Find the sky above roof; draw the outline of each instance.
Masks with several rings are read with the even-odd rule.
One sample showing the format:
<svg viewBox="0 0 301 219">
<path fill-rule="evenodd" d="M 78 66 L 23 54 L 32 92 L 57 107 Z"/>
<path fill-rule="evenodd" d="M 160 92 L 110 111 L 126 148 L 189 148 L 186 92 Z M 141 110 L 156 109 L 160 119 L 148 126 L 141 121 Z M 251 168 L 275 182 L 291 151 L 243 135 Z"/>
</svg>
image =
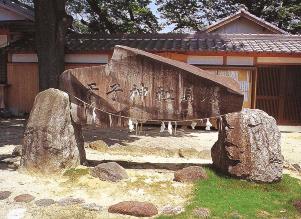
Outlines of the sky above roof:
<svg viewBox="0 0 301 219">
<path fill-rule="evenodd" d="M 150 8 L 152 11 L 157 17 L 160 24 L 161 24 L 165 23 L 165 20 L 160 17 L 160 14 L 157 9 L 158 9 L 157 5 L 152 1 L 150 4 Z M 167 25 L 159 32 L 162 33 L 166 33 L 170 32 L 174 29 L 175 25 L 171 24 L 173 25 Z"/>
</svg>

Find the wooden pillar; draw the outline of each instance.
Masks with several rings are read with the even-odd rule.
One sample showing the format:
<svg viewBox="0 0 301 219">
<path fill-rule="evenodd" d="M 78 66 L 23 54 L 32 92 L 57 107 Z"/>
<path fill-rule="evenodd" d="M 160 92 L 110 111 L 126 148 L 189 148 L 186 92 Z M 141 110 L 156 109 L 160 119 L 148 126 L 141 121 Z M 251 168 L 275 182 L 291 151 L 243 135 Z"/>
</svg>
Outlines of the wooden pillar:
<svg viewBox="0 0 301 219">
<path fill-rule="evenodd" d="M 286 87 L 288 75 L 287 74 L 287 67 L 285 66 L 281 66 L 280 77 L 280 81 L 279 94 L 278 99 L 279 103 L 278 114 L 278 121 L 279 123 L 283 123 L 284 119 L 284 115 L 285 99 Z"/>
<path fill-rule="evenodd" d="M 227 56 L 223 56 L 223 66 L 226 66 L 227 64 Z"/>
<path fill-rule="evenodd" d="M 7 99 L 7 86 L 9 85 L 5 84 L 0 84 L 0 109 L 3 109 L 7 107 L 7 103 L 6 105 Z"/>
<path fill-rule="evenodd" d="M 256 101 L 257 85 L 257 81 L 258 69 L 257 66 L 255 70 L 253 70 L 252 75 L 252 86 L 251 90 L 252 88 L 251 95 L 251 108 L 254 109 L 256 108 Z"/>
</svg>

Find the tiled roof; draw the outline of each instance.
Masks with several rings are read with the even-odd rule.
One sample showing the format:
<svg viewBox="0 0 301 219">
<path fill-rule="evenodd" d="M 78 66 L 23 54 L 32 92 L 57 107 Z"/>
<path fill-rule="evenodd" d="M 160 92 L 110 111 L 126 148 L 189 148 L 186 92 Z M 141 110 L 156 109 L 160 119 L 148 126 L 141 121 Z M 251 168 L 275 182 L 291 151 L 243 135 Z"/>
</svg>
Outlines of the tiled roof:
<svg viewBox="0 0 301 219">
<path fill-rule="evenodd" d="M 16 13 L 20 14 L 26 18 L 32 21 L 34 21 L 34 9 L 31 7 L 25 4 L 20 2 L 21 1 L 5 0 L 0 0 L 0 6 Z"/>
<path fill-rule="evenodd" d="M 254 34 L 153 34 L 131 35 L 73 35 L 68 35 L 67 39 L 66 48 L 67 52 L 95 52 L 112 51 L 115 45 L 123 45 L 148 51 L 156 52 L 229 52 L 281 53 L 288 53 L 301 54 L 301 36 L 296 35 Z M 8 49 L 15 51 L 34 51 L 34 43 L 33 39 L 27 39 L 18 41 L 10 45 Z"/>
</svg>

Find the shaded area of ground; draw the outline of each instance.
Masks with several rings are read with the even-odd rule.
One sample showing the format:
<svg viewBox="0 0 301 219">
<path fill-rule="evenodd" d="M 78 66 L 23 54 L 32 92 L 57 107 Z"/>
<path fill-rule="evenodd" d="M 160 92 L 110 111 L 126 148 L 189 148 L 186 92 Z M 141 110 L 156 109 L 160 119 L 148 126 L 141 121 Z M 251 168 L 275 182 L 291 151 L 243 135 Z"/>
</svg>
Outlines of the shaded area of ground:
<svg viewBox="0 0 301 219">
<path fill-rule="evenodd" d="M 0 147 L 4 146 L 5 145 L 17 145 L 22 143 L 23 134 L 26 121 L 25 119 L 1 119 L 0 117 Z"/>
<path fill-rule="evenodd" d="M 130 133 L 127 128 L 121 129 L 105 128 L 98 128 L 91 126 L 87 126 L 83 128 L 83 134 L 86 142 L 90 142 L 95 141 L 100 139 L 106 143 L 109 147 L 118 145 L 120 146 L 133 145 L 149 147 L 166 147 L 170 149 L 181 148 L 199 148 L 199 150 L 205 149 L 210 149 L 214 143 L 217 139 L 217 132 L 215 131 L 194 130 L 186 128 L 178 128 L 176 133 L 170 135 L 167 130 L 160 134 L 160 127 L 152 126 L 143 127 L 143 131 L 138 134 L 135 132 Z M 205 135 L 200 136 L 203 132 Z"/>
<path fill-rule="evenodd" d="M 138 135 L 134 133 L 129 133 L 127 129 L 102 129 L 91 126 L 83 127 L 83 132 L 86 144 L 87 143 L 97 140 L 103 140 L 109 148 L 121 148 L 122 153 L 128 152 L 130 153 L 133 148 L 138 150 L 140 147 L 140 153 L 145 152 L 144 148 L 151 148 L 159 153 L 162 153 L 156 148 L 163 148 L 171 151 L 172 155 L 176 149 L 193 149 L 200 152 L 205 152 L 203 158 L 206 159 L 210 158 L 210 150 L 217 139 L 218 132 L 214 131 L 209 132 L 202 130 L 193 130 L 180 128 L 175 135 L 170 136 L 168 132 L 160 133 L 160 127 L 144 127 L 143 132 Z M 301 166 L 301 127 L 289 127 L 279 126 L 282 133 L 282 152 L 285 159 L 291 163 L 299 163 Z M 0 147 L 17 145 L 21 144 L 26 120 L 24 119 L 0 119 Z M 3 152 L 2 155 L 0 159 L 3 159 Z M 152 149 L 147 149 L 151 152 Z"/>
</svg>

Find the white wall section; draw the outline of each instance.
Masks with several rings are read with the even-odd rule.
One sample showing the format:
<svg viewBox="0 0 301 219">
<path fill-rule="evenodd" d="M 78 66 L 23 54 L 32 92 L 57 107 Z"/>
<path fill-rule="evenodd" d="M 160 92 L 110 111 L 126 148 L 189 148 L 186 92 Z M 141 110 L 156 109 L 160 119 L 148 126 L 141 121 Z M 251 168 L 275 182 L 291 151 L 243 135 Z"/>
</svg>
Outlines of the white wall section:
<svg viewBox="0 0 301 219">
<path fill-rule="evenodd" d="M 227 65 L 240 66 L 253 66 L 254 64 L 254 59 L 253 57 L 239 56 L 227 56 Z"/>
<path fill-rule="evenodd" d="M 187 63 L 189 64 L 198 65 L 196 64 L 203 65 L 223 65 L 223 57 L 221 56 L 188 56 L 187 59 Z"/>
</svg>

